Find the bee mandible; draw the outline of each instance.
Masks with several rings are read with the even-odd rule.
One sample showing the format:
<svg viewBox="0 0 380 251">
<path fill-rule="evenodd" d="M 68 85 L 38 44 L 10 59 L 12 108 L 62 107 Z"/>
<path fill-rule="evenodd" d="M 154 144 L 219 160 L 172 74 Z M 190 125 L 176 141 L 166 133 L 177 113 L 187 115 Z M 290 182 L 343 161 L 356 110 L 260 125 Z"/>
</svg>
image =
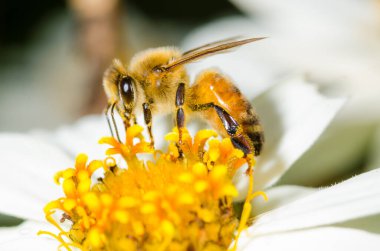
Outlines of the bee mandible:
<svg viewBox="0 0 380 251">
<path fill-rule="evenodd" d="M 243 151 L 245 155 L 252 153 L 256 156 L 260 154 L 264 140 L 263 130 L 258 117 L 250 103 L 229 78 L 216 70 L 205 70 L 200 73 L 192 85 L 189 82 L 189 78 L 184 65 L 215 54 L 228 51 L 232 48 L 260 40 L 264 38 L 251 38 L 242 40 L 232 39 L 227 39 L 208 44 L 182 53 L 175 47 L 160 47 L 143 51 L 135 55 L 126 67 L 116 58 L 104 74 L 103 84 L 108 100 L 108 105 L 105 111 L 108 123 L 113 136 L 111 122 L 114 126 L 117 139 L 120 140 L 114 117 L 115 108 L 121 117 L 126 128 L 136 123 L 136 114 L 143 114 L 152 145 L 154 145 L 154 140 L 152 132 L 152 115 L 160 113 L 170 113 L 175 114 L 175 122 L 179 132 L 179 150 L 181 154 L 182 134 L 186 117 L 193 114 L 198 114 L 223 136 L 230 137 L 233 146 Z"/>
</svg>

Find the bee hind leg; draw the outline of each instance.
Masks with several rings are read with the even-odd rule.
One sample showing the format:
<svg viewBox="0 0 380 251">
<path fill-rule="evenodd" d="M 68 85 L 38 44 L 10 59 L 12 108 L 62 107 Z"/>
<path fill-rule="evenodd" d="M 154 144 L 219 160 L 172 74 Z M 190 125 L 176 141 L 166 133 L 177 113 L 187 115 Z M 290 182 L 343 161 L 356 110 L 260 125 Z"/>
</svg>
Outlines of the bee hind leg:
<svg viewBox="0 0 380 251">
<path fill-rule="evenodd" d="M 191 108 L 194 111 L 203 111 L 212 108 L 215 110 L 223 125 L 223 126 L 231 140 L 231 142 L 234 146 L 242 151 L 246 155 L 252 152 L 251 145 L 249 141 L 242 133 L 242 129 L 238 122 L 224 109 L 218 105 L 213 104 L 215 103 L 210 102 L 210 103 L 192 105 Z"/>
</svg>

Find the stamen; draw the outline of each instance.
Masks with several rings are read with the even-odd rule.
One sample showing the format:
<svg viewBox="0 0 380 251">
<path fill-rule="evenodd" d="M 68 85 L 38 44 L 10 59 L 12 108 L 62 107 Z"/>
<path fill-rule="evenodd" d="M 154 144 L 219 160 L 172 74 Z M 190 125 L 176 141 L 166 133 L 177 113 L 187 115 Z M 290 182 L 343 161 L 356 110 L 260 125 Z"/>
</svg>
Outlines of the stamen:
<svg viewBox="0 0 380 251">
<path fill-rule="evenodd" d="M 247 225 L 250 216 L 252 199 L 257 196 L 267 197 L 264 192 L 253 192 L 253 168 L 255 163 L 253 155 L 245 157 L 243 152 L 234 148 L 229 139 L 218 140 L 213 130 L 200 130 L 193 139 L 185 128 L 182 129 L 182 157 L 178 152 L 178 132 L 176 128 L 164 138 L 169 141 L 168 151 L 164 152 L 152 148 L 142 135 L 142 127 L 135 125 L 128 128 L 125 143 L 121 143 L 110 137 L 103 138 L 98 142 L 112 146 L 107 151 L 108 155 L 121 155 L 128 168 L 121 168 L 112 156 L 109 156 L 102 161 L 95 160 L 87 164 L 88 158 L 83 154 L 78 155 L 75 166 L 57 173 L 55 180 L 63 189 L 65 196 L 47 204 L 44 210 L 47 220 L 57 228 L 59 235 L 40 230 L 39 234 L 47 234 L 58 240 L 62 246 L 68 250 L 73 247 L 83 250 L 209 250 L 226 250 L 234 243 L 231 250 L 236 250 L 238 238 Z M 250 180 L 247 197 L 243 205 L 241 217 L 234 212 L 233 199 L 238 193 L 232 182 L 232 178 L 238 168 L 241 168 L 244 164 L 248 164 L 247 174 Z M 153 154 L 155 161 L 145 161 L 138 158 L 140 153 Z M 92 179 L 93 172 L 101 168 L 104 172 L 104 178 Z M 71 224 L 66 232 L 61 225 L 67 221 Z M 58 219 L 53 218 L 58 212 L 62 216 Z"/>
</svg>

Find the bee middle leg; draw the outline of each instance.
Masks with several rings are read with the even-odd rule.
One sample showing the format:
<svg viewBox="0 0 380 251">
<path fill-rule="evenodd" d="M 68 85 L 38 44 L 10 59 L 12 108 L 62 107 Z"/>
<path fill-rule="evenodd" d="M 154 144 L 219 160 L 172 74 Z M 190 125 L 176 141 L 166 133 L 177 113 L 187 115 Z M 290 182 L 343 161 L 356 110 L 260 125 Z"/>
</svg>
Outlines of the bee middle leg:
<svg viewBox="0 0 380 251">
<path fill-rule="evenodd" d="M 175 102 L 176 108 L 176 125 L 178 129 L 179 138 L 178 145 L 177 147 L 179 152 L 179 155 L 182 159 L 183 155 L 183 152 L 181 147 L 182 143 L 182 129 L 184 128 L 185 124 L 185 114 L 183 106 L 185 101 L 185 85 L 184 83 L 180 83 L 177 89 Z"/>
<path fill-rule="evenodd" d="M 233 145 L 237 148 L 243 151 L 245 155 L 246 155 L 252 152 L 252 148 L 250 143 L 247 138 L 243 135 L 241 126 L 239 124 L 227 111 L 220 106 L 210 102 L 211 103 L 200 104 L 196 104 L 189 107 L 195 112 L 200 111 L 204 111 L 213 108 L 216 112 L 222 123 L 224 128 L 229 136 Z"/>
<path fill-rule="evenodd" d="M 125 131 L 127 131 L 127 129 L 131 126 L 131 122 L 132 120 L 132 124 L 137 124 L 135 115 L 129 110 L 128 111 L 125 107 L 125 111 L 121 113 L 120 113 L 123 123 L 124 123 Z"/>
<path fill-rule="evenodd" d="M 154 146 L 154 138 L 152 132 L 152 114 L 151 112 L 149 103 L 143 103 L 143 108 L 144 120 L 147 127 L 151 142 L 151 146 Z"/>
</svg>

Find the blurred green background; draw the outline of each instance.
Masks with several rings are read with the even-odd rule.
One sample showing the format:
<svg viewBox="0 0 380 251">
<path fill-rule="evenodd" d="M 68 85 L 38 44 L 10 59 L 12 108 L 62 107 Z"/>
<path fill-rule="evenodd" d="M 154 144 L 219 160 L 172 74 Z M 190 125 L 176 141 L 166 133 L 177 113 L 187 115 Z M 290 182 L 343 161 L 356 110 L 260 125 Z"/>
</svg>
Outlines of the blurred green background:
<svg viewBox="0 0 380 251">
<path fill-rule="evenodd" d="M 102 1 L 69 0 L 50 1 L 46 0 L 36 1 L 18 0 L 20 1 L 1 1 L 0 9 L 0 130 L 24 131 L 35 127 L 44 128 L 53 128 L 60 124 L 70 122 L 85 114 L 100 112 L 106 103 L 101 84 L 102 73 L 114 57 L 126 60 L 139 50 L 155 46 L 178 45 L 185 35 L 193 28 L 218 17 L 241 14 L 233 4 L 224 0 L 200 1 L 202 0 L 186 1 L 163 0 L 158 2 L 143 0 L 122 1 L 118 0 Z"/>
</svg>

